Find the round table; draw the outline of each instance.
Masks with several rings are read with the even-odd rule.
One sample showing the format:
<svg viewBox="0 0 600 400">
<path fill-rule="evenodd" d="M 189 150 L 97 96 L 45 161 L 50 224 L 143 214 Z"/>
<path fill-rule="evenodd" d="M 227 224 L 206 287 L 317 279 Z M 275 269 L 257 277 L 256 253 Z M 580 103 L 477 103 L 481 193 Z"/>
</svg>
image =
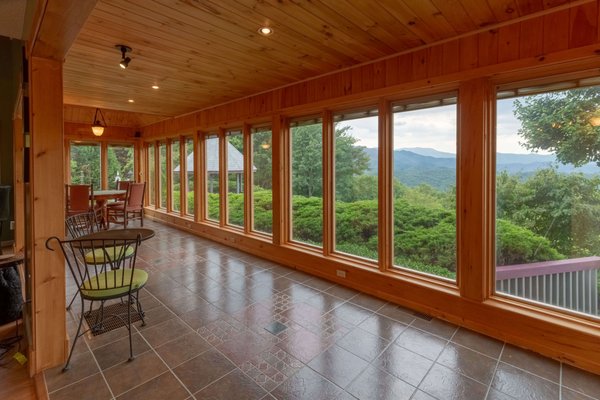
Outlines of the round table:
<svg viewBox="0 0 600 400">
<path fill-rule="evenodd" d="M 81 236 L 76 239 L 72 239 L 75 241 L 89 241 L 89 245 L 85 243 L 82 245 L 89 248 L 103 246 L 103 241 L 108 240 L 124 241 L 125 240 L 136 240 L 139 234 L 142 241 L 144 241 L 154 237 L 155 233 L 152 229 L 144 228 L 126 228 L 124 229 L 120 229 L 104 230 Z"/>
<path fill-rule="evenodd" d="M 101 224 L 106 228 L 107 224 L 106 205 L 106 201 L 113 199 L 120 200 L 124 199 L 127 193 L 127 190 L 97 190 L 99 191 L 94 191 L 93 195 L 89 195 L 91 199 L 95 200 L 97 206 L 102 209 L 102 219 Z"/>
</svg>

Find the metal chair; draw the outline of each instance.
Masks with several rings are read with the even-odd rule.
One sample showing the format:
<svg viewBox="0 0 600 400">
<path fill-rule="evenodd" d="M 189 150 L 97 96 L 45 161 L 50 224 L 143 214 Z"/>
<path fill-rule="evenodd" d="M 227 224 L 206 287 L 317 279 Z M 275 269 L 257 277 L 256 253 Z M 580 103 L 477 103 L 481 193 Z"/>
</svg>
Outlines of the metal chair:
<svg viewBox="0 0 600 400">
<path fill-rule="evenodd" d="M 134 359 L 132 340 L 131 313 L 133 305 L 142 322 L 145 326 L 144 315 L 139 299 L 139 292 L 146 284 L 149 275 L 144 271 L 135 268 L 137 249 L 141 241 L 140 235 L 128 237 L 111 239 L 72 239 L 62 240 L 57 237 L 50 237 L 46 242 L 46 248 L 52 251 L 57 250 L 50 245 L 58 244 L 64 256 L 70 271 L 79 289 L 78 293 L 81 300 L 81 313 L 76 335 L 63 371 L 68 370 L 70 361 L 78 339 L 89 330 L 96 331 L 102 330 L 103 324 L 108 317 L 119 318 L 125 325 L 129 333 L 130 361 Z M 127 299 L 125 303 L 127 308 L 126 316 L 121 314 L 104 315 L 104 302 L 113 299 Z M 91 314 L 94 302 L 100 302 L 95 322 L 82 332 L 83 318 Z M 85 312 L 85 300 L 90 302 L 89 312 Z"/>
</svg>

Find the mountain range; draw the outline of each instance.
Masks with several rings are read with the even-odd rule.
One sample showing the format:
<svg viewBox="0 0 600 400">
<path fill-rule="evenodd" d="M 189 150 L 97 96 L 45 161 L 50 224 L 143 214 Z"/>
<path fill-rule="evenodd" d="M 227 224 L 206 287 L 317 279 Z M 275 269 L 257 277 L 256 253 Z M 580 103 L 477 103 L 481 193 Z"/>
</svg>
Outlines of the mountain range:
<svg viewBox="0 0 600 400">
<path fill-rule="evenodd" d="M 415 186 L 424 183 L 441 190 L 445 190 L 449 187 L 455 185 L 456 155 L 451 153 L 443 152 L 430 148 L 415 147 L 394 150 L 394 176 L 407 186 Z M 553 167 L 557 167 L 559 172 L 568 173 L 578 172 L 587 175 L 594 175 L 600 173 L 600 168 L 593 162 L 580 167 L 558 163 L 554 155 L 530 154 L 497 153 L 496 157 L 497 171 L 506 171 L 510 174 L 517 174 L 523 177 L 531 176 L 536 170 Z M 364 148 L 365 153 L 369 156 L 369 172 L 375 173 L 377 166 L 377 148 Z"/>
</svg>

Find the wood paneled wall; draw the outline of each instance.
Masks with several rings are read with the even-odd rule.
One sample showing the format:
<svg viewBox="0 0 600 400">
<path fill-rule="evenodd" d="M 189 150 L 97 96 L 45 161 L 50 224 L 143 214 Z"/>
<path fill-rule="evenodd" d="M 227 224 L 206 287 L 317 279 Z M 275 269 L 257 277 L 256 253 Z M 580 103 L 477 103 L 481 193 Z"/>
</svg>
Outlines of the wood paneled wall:
<svg viewBox="0 0 600 400">
<path fill-rule="evenodd" d="M 193 222 L 162 210 L 146 209 L 149 216 L 223 243 L 355 288 L 581 367 L 600 373 L 600 323 L 492 295 L 492 246 L 494 216 L 493 197 L 492 145 L 494 129 L 495 84 L 592 69 L 600 67 L 599 1 L 595 1 L 498 27 L 306 81 L 154 124 L 143 129 L 143 140 L 148 141 L 176 136 L 181 131 L 205 131 L 261 121 L 271 121 L 274 133 L 283 133 L 283 121 L 288 117 L 350 105 L 378 103 L 384 113 L 389 100 L 416 97 L 430 93 L 459 90 L 458 122 L 459 160 L 457 204 L 458 221 L 458 281 L 456 286 L 409 273 L 396 273 L 365 268 L 341 258 L 328 257 L 297 247 L 284 245 L 286 196 L 285 135 L 273 136 L 274 230 L 272 242 L 257 236 L 244 235 L 240 231 L 201 222 Z M 390 165 L 391 150 L 386 134 L 390 128 L 381 126 L 380 143 L 390 154 L 381 151 L 380 162 Z M 380 167 L 380 184 L 384 191 L 391 181 L 390 171 Z M 391 235 L 390 222 L 380 221 L 380 234 L 382 239 Z M 335 276 L 338 269 L 346 270 L 346 279 Z M 392 205 L 384 203 L 379 205 L 390 213 Z"/>
</svg>

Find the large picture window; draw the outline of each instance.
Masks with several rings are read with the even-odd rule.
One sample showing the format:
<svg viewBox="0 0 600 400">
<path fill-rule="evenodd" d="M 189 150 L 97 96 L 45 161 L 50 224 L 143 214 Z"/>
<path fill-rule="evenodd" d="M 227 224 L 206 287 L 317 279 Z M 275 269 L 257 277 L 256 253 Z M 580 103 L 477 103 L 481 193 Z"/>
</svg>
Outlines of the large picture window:
<svg viewBox="0 0 600 400">
<path fill-rule="evenodd" d="M 273 206 L 272 201 L 272 132 L 270 127 L 253 127 L 251 130 L 252 155 L 253 197 L 253 205 L 254 217 L 252 229 L 258 232 L 272 234 L 272 210 Z"/>
<path fill-rule="evenodd" d="M 156 177 L 155 156 L 155 148 L 153 143 L 149 143 L 147 147 L 147 152 L 148 174 L 148 180 L 147 187 L 148 185 L 149 204 L 156 206 L 155 184 L 156 185 L 155 181 Z"/>
<path fill-rule="evenodd" d="M 161 208 L 166 208 L 167 206 L 167 169 L 167 147 L 165 142 L 161 142 L 163 143 L 159 143 L 159 193 L 160 191 L 159 206 Z"/>
<path fill-rule="evenodd" d="M 171 191 L 170 189 L 171 197 L 172 211 L 180 212 L 181 208 L 181 192 L 182 190 L 181 183 L 180 146 L 180 140 L 172 140 L 170 144 L 171 152 Z"/>
<path fill-rule="evenodd" d="M 130 145 L 109 145 L 107 149 L 108 169 L 108 183 L 109 187 L 116 187 L 116 182 L 121 181 L 135 181 L 134 170 L 134 146 Z"/>
<path fill-rule="evenodd" d="M 101 148 L 100 144 L 94 143 L 71 143 L 70 148 L 70 161 L 71 183 L 76 184 L 91 184 L 97 190 L 101 189 Z"/>
<path fill-rule="evenodd" d="M 291 147 L 290 151 L 291 159 L 291 203 L 292 208 L 291 225 L 291 240 L 322 247 L 323 238 L 323 183 L 322 178 L 323 174 L 322 163 L 322 118 L 291 120 L 290 125 Z"/>
<path fill-rule="evenodd" d="M 219 137 L 216 135 L 209 135 L 206 139 L 206 152 L 205 157 L 206 173 L 207 205 L 206 218 L 215 221 L 219 221 L 220 215 L 220 196 L 219 192 L 220 174 Z"/>
<path fill-rule="evenodd" d="M 242 130 L 229 130 L 226 135 L 227 151 L 227 203 L 228 207 L 227 220 L 228 224 L 240 227 L 244 227 L 244 144 Z"/>
<path fill-rule="evenodd" d="M 496 291 L 529 301 L 533 301 L 598 317 L 600 252 L 600 138 L 600 86 L 585 87 L 585 80 L 543 87 L 509 89 L 498 92 L 496 141 Z"/>
<path fill-rule="evenodd" d="M 378 117 L 377 109 L 339 113 L 334 114 L 335 173 L 335 250 L 341 252 L 373 260 L 378 260 Z"/>
<path fill-rule="evenodd" d="M 454 280 L 456 276 L 456 183 L 457 115 L 456 98 L 450 97 L 428 101 L 394 104 L 392 108 L 393 116 L 393 139 L 394 153 L 393 157 L 394 229 L 394 266 Z"/>
</svg>

